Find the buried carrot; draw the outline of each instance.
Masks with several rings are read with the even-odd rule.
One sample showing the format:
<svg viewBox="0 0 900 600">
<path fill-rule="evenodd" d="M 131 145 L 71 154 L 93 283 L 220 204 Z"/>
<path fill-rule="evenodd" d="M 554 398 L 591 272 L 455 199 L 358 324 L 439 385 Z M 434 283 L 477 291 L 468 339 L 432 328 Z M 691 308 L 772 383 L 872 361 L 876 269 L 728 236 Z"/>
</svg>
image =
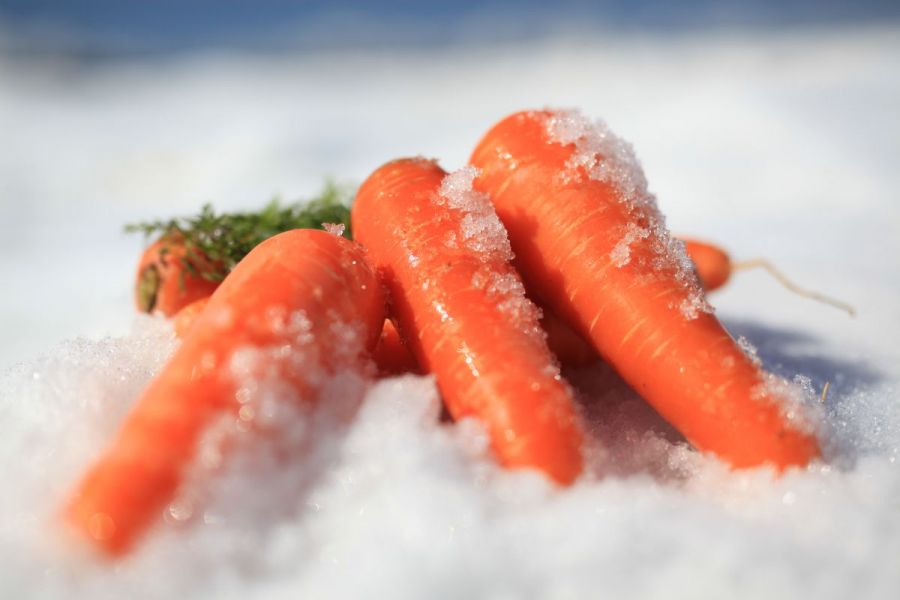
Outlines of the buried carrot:
<svg viewBox="0 0 900 600">
<path fill-rule="evenodd" d="M 448 410 L 454 419 L 473 416 L 484 422 L 495 455 L 506 466 L 537 468 L 561 484 L 571 483 L 582 470 L 582 429 L 570 390 L 559 375 L 539 328 L 537 308 L 526 299 L 519 277 L 510 264 L 511 255 L 505 230 L 484 195 L 471 191 L 472 168 L 447 175 L 435 162 L 422 159 L 403 159 L 386 164 L 370 175 L 360 188 L 351 213 L 355 238 L 367 247 L 369 259 L 378 267 L 389 292 L 394 318 L 422 368 L 434 374 Z"/>
<path fill-rule="evenodd" d="M 501 121 L 486 134 L 473 153 L 472 164 L 483 171 L 475 186 L 490 195 L 507 229 L 519 267 L 532 292 L 594 345 L 604 359 L 699 450 L 711 452 L 738 468 L 772 463 L 777 469 L 804 464 L 819 455 L 818 442 L 789 405 L 788 393 L 737 346 L 712 313 L 681 243 L 671 238 L 629 146 L 600 126 L 595 126 L 575 112 L 520 112 Z"/>
<path fill-rule="evenodd" d="M 384 304 L 380 284 L 365 260 L 362 249 L 347 240 L 321 231 L 293 230 L 268 239 L 247 255 L 217 290 L 170 360 L 139 398 L 112 443 L 80 482 L 67 508 L 68 519 L 101 549 L 111 555 L 121 555 L 161 512 L 173 496 L 203 434 L 217 416 L 239 409 L 237 394 L 247 372 L 276 377 L 289 385 L 301 401 L 313 401 L 326 373 L 357 363 L 365 349 L 373 348 L 384 320 Z"/>
</svg>

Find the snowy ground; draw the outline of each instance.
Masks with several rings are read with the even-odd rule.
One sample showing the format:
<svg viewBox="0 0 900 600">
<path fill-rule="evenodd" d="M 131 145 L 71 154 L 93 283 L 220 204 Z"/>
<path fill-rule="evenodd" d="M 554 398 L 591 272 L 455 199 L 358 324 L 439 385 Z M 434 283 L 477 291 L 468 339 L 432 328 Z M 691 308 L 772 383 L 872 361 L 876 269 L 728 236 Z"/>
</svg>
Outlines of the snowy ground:
<svg viewBox="0 0 900 600">
<path fill-rule="evenodd" d="M 0 500 L 0 597 L 365 597 L 428 598 L 746 597 L 893 598 L 900 581 L 900 351 L 896 342 L 900 325 L 900 29 L 855 30 L 543 41 L 523 46 L 279 57 L 207 56 L 87 66 L 62 62 L 29 64 L 0 56 L 0 370 L 0 476 L 8 485 Z M 852 302 L 860 310 L 857 319 L 788 294 L 762 273 L 744 274 L 712 299 L 726 325 L 758 346 L 766 365 L 784 375 L 808 375 L 817 388 L 832 381 L 827 403 L 832 459 L 776 480 L 766 470 L 734 473 L 678 444 L 652 413 L 627 393 L 603 395 L 595 375 L 578 373 L 601 454 L 590 474 L 572 490 L 556 491 L 535 474 L 499 472 L 485 455 L 478 427 L 439 425 L 434 389 L 428 379 L 385 380 L 369 392 L 349 426 L 323 423 L 319 450 L 311 460 L 274 465 L 264 444 L 247 444 L 242 459 L 210 481 L 215 493 L 199 501 L 188 519 L 177 511 L 164 520 L 135 555 L 113 568 L 80 556 L 61 537 L 53 515 L 71 482 L 114 430 L 118 419 L 173 346 L 165 323 L 133 317 L 129 287 L 141 241 L 120 234 L 124 221 L 190 213 L 209 199 L 221 208 L 254 207 L 275 193 L 293 197 L 314 193 L 326 174 L 357 182 L 386 159 L 413 154 L 440 157 L 445 168 L 458 168 L 487 126 L 515 109 L 545 106 L 578 106 L 633 142 L 672 229 L 720 241 L 738 258 L 766 255 L 797 279 Z"/>
</svg>

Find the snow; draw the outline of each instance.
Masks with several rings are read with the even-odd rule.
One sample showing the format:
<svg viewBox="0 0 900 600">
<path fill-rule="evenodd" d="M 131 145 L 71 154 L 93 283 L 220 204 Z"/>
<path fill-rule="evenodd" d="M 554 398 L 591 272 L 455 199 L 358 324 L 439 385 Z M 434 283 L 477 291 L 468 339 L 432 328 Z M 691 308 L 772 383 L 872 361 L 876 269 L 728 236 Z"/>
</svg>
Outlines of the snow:
<svg viewBox="0 0 900 600">
<path fill-rule="evenodd" d="M 898 298 L 900 242 L 900 145 L 900 30 L 887 28 L 693 36 L 689 38 L 551 40 L 519 46 L 398 55 L 282 57 L 198 56 L 179 63 L 26 66 L 0 56 L 0 268 L 5 290 L 0 297 L 0 420 L 0 476 L 7 484 L 0 498 L 0 598 L 218 597 L 571 598 L 604 597 L 769 598 L 893 598 L 900 583 L 900 363 Z M 502 472 L 489 458 L 485 433 L 476 423 L 443 424 L 435 386 L 429 377 L 390 378 L 367 388 L 361 404 L 323 403 L 324 412 L 290 411 L 268 432 L 223 433 L 236 441 L 230 458 L 219 463 L 212 443 L 208 463 L 216 468 L 174 506 L 133 555 L 112 568 L 61 534 L 56 511 L 79 473 L 109 438 L 129 406 L 176 345 L 169 327 L 157 319 L 133 317 L 129 288 L 140 241 L 119 236 L 123 221 L 191 212 L 210 199 L 223 208 L 258 206 L 273 193 L 313 194 L 327 173 L 360 180 L 394 156 L 439 155 L 444 165 L 463 165 L 480 134 L 505 113 L 543 105 L 576 106 L 608 120 L 636 148 L 669 226 L 725 244 L 736 259 L 764 254 L 797 279 L 854 303 L 858 318 L 788 294 L 762 273 L 742 273 L 711 299 L 731 332 L 752 342 L 765 366 L 791 381 L 798 374 L 815 394 L 831 383 L 822 411 L 828 428 L 828 461 L 777 477 L 766 469 L 734 472 L 692 451 L 650 409 L 600 367 L 567 374 L 580 392 L 591 433 L 590 473 L 569 490 L 558 490 L 533 472 Z M 333 381 L 336 391 L 368 385 L 353 377 Z"/>
<path fill-rule="evenodd" d="M 328 232 L 339 237 L 343 237 L 345 230 L 345 224 L 323 223 L 323 229 Z"/>
<path fill-rule="evenodd" d="M 511 261 L 513 256 L 506 229 L 495 212 L 488 196 L 473 189 L 473 182 L 479 173 L 475 167 L 467 166 L 450 173 L 443 179 L 436 199 L 462 214 L 459 234 L 467 247 L 485 260 Z M 455 235 L 447 240 L 451 248 L 459 236 Z"/>
</svg>

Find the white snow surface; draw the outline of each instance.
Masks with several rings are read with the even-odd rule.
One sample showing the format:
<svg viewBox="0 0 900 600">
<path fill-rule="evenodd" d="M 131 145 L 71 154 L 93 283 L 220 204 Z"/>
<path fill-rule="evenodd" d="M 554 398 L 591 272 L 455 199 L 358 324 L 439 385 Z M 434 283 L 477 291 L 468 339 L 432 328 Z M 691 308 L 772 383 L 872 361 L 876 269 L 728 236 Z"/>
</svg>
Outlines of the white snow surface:
<svg viewBox="0 0 900 600">
<path fill-rule="evenodd" d="M 0 479 L 0 597 L 5 598 L 628 598 L 894 598 L 900 583 L 900 309 L 900 29 L 872 28 L 748 34 L 717 32 L 681 37 L 546 40 L 522 46 L 278 57 L 198 56 L 144 63 L 26 64 L 0 55 L 0 335 Z M 776 477 L 767 468 L 733 472 L 711 457 L 698 455 L 601 365 L 568 374 L 581 395 L 592 439 L 588 473 L 570 489 L 557 489 L 535 472 L 506 472 L 494 466 L 477 423 L 442 423 L 432 379 L 410 376 L 372 383 L 361 403 L 285 413 L 278 436 L 236 439 L 220 468 L 201 475 L 189 507 L 176 502 L 131 555 L 113 566 L 64 534 L 57 515 L 71 485 L 112 434 L 129 406 L 176 345 L 168 323 L 134 315 L 129 288 L 141 241 L 119 234 L 123 221 L 191 213 L 208 200 L 225 209 L 257 207 L 275 192 L 290 197 L 313 194 L 326 174 L 360 182 L 375 167 L 397 156 L 436 155 L 447 169 L 461 168 L 480 135 L 506 113 L 544 106 L 576 106 L 605 120 L 635 148 L 671 229 L 718 241 L 740 259 L 764 254 L 797 280 L 855 304 L 857 318 L 788 294 L 763 273 L 743 273 L 711 299 L 729 329 L 755 346 L 766 368 L 818 390 L 831 381 L 824 408 L 828 460 Z M 334 391 L 363 383 L 335 381 Z"/>
</svg>

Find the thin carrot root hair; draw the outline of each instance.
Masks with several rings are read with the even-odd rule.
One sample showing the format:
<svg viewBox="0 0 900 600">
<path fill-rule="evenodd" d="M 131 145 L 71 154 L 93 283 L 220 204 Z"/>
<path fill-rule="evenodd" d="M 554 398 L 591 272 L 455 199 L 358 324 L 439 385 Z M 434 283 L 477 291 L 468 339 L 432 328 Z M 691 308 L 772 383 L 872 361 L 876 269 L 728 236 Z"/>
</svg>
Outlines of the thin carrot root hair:
<svg viewBox="0 0 900 600">
<path fill-rule="evenodd" d="M 754 258 L 746 260 L 732 262 L 732 271 L 739 271 L 760 268 L 766 271 L 785 288 L 798 295 L 836 308 L 846 312 L 852 317 L 856 317 L 857 311 L 852 305 L 819 292 L 802 287 L 787 276 L 770 261 L 764 258 Z"/>
</svg>

